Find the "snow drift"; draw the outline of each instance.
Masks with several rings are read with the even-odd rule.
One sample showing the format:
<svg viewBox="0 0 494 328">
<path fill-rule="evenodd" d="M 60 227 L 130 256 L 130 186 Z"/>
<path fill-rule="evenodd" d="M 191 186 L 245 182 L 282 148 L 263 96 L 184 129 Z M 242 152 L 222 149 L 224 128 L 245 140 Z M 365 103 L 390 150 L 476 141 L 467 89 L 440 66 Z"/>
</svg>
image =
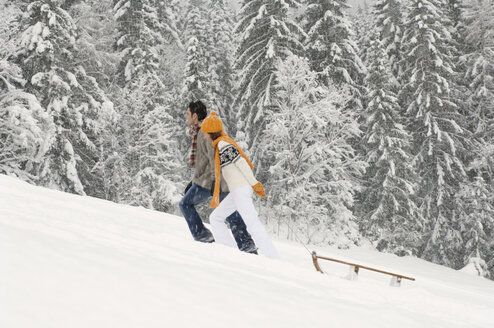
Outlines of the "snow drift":
<svg viewBox="0 0 494 328">
<path fill-rule="evenodd" d="M 274 261 L 261 256 L 250 255 L 216 244 L 202 244 L 193 241 L 182 218 L 166 214 L 33 186 L 0 174 L 0 328 L 51 327 L 237 327 L 449 327 L 494 327 L 494 282 L 414 258 L 402 258 L 360 248 L 345 250 L 317 248 L 319 254 L 356 262 L 413 276 L 416 282 L 403 281 L 402 287 L 389 287 L 389 276 L 367 271 L 360 271 L 358 282 L 344 279 L 349 268 L 340 264 L 322 263 L 325 275 L 316 272 L 307 251 L 300 245 L 274 240 L 282 258 Z"/>
</svg>

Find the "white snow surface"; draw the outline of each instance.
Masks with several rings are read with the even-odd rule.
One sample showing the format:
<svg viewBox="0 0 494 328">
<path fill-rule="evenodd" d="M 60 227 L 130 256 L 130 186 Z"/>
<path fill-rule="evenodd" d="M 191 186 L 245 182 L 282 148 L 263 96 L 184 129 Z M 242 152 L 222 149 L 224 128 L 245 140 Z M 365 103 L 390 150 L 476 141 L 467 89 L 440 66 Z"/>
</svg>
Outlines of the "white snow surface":
<svg viewBox="0 0 494 328">
<path fill-rule="evenodd" d="M 388 276 L 361 269 L 358 281 L 347 280 L 348 267 L 342 264 L 320 263 L 327 274 L 316 273 L 307 250 L 302 245 L 274 239 L 282 260 L 270 260 L 262 256 L 251 255 L 216 244 L 204 244 L 193 241 L 183 218 L 167 214 L 33 186 L 11 177 L 0 175 L 0 327 L 4 328 L 171 327 L 399 327 L 433 327 L 494 327 L 494 281 L 408 257 L 403 258 L 362 248 L 340 250 L 333 248 L 309 247 L 321 255 L 359 263 L 415 277 L 415 282 L 404 280 L 401 287 L 390 287 Z"/>
</svg>

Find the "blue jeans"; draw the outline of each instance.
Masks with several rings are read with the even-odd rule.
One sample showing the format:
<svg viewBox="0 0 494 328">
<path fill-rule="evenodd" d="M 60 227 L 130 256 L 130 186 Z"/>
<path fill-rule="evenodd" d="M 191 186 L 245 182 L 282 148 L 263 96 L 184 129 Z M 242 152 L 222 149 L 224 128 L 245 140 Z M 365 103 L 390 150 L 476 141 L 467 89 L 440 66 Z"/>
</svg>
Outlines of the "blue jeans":
<svg viewBox="0 0 494 328">
<path fill-rule="evenodd" d="M 195 206 L 208 200 L 213 194 L 213 190 L 204 188 L 194 183 L 179 203 L 179 207 L 188 225 L 190 231 L 193 237 L 196 241 L 207 242 L 212 242 L 213 240 L 212 233 L 204 225 L 200 217 L 195 208 Z M 248 252 L 256 249 L 255 244 L 247 230 L 246 226 L 239 213 L 235 212 L 226 219 L 229 224 L 233 235 L 239 249 Z M 220 202 L 228 195 L 227 191 L 220 193 Z"/>
</svg>

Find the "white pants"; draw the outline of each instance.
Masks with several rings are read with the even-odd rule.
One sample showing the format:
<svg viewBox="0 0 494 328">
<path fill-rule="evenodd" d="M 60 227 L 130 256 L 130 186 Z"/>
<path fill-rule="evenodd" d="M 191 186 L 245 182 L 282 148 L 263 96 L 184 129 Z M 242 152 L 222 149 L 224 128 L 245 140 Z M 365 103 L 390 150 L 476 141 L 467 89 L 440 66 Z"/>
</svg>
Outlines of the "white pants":
<svg viewBox="0 0 494 328">
<path fill-rule="evenodd" d="M 236 248 L 237 246 L 225 222 L 226 218 L 236 211 L 238 211 L 245 223 L 248 231 L 251 235 L 256 245 L 261 253 L 269 258 L 279 258 L 279 255 L 268 235 L 264 227 L 260 221 L 252 199 L 253 190 L 251 186 L 246 185 L 235 189 L 228 194 L 214 211 L 210 214 L 210 223 L 215 241 L 228 246 Z"/>
</svg>

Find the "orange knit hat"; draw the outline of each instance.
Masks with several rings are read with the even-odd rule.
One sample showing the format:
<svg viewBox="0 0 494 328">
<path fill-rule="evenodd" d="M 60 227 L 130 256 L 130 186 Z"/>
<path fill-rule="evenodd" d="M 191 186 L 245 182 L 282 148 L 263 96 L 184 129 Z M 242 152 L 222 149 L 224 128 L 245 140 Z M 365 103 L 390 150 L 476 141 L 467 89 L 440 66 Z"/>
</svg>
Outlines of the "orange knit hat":
<svg viewBox="0 0 494 328">
<path fill-rule="evenodd" d="M 205 119 L 203 121 L 201 125 L 201 131 L 204 133 L 212 133 L 221 132 L 223 131 L 223 127 L 221 119 L 217 116 L 215 111 L 212 111 L 209 116 Z"/>
</svg>

